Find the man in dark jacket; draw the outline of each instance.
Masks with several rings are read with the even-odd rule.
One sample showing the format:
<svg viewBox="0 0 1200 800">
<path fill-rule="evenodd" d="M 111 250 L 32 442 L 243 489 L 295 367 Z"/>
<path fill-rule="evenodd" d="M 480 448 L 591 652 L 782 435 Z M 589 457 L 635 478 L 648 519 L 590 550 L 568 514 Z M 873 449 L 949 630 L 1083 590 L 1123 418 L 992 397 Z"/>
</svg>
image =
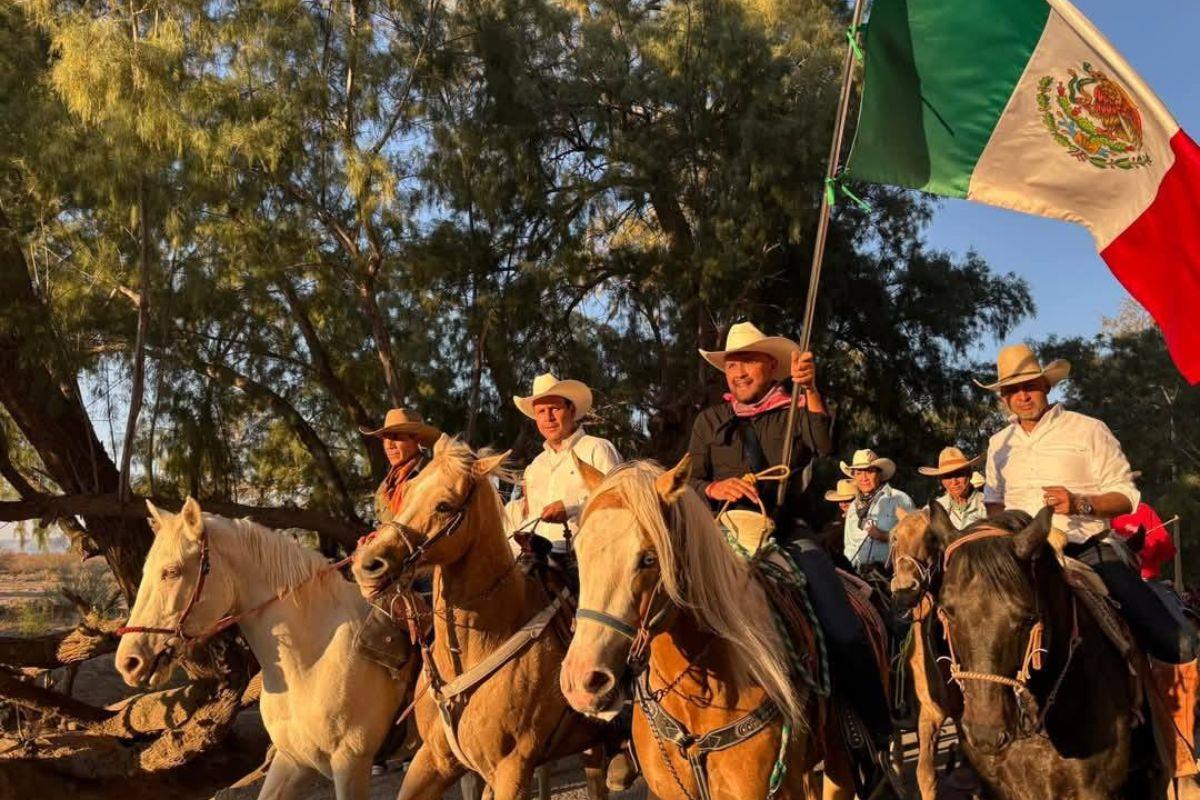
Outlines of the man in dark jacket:
<svg viewBox="0 0 1200 800">
<path fill-rule="evenodd" d="M 775 524 L 775 538 L 788 550 L 805 576 L 812 604 L 824 634 L 835 693 L 853 707 L 867 726 L 877 748 L 885 753 L 891 726 L 883 685 L 865 633 L 828 554 L 820 547 L 802 512 L 806 503 L 806 486 L 802 476 L 813 457 L 831 453 L 830 419 L 816 383 L 816 365 L 811 353 L 801 353 L 797 344 L 783 337 L 768 337 L 751 323 L 738 323 L 729 330 L 725 350 L 700 353 L 710 364 L 723 371 L 729 391 L 724 403 L 704 409 L 695 421 L 689 447 L 693 465 L 692 485 L 717 511 L 728 502 L 731 508 L 758 509 L 760 500 Z M 792 443 L 792 473 L 782 505 L 776 505 L 776 483 L 750 483 L 743 477 L 783 463 L 787 416 L 792 399 L 788 379 L 801 388 Z"/>
</svg>

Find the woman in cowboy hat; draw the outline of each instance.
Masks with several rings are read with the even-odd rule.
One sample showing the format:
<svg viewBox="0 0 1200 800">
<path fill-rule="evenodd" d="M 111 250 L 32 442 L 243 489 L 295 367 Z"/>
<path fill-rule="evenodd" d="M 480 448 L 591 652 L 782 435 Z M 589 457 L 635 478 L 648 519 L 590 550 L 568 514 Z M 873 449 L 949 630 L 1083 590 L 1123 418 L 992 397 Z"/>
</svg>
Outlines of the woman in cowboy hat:
<svg viewBox="0 0 1200 800">
<path fill-rule="evenodd" d="M 946 492 L 935 500 L 946 509 L 955 527 L 961 530 L 970 524 L 987 516 L 981 493 L 972 480 L 972 469 L 984 459 L 982 455 L 969 460 L 959 448 L 950 446 L 940 452 L 937 467 L 918 467 L 919 474 L 937 478 Z"/>
<path fill-rule="evenodd" d="M 404 490 L 408 482 L 417 474 L 424 462 L 423 449 L 427 450 L 434 445 L 443 433 L 435 427 L 426 424 L 419 412 L 407 409 L 393 408 L 387 412 L 383 426 L 375 430 L 365 427 L 359 427 L 361 435 L 382 439 L 385 453 L 390 466 L 389 472 L 376 491 L 375 502 L 378 523 L 382 525 L 392 520 L 402 506 Z"/>
<path fill-rule="evenodd" d="M 835 503 L 839 513 L 823 527 L 819 537 L 823 548 L 830 556 L 838 568 L 852 572 L 852 567 L 844 556 L 844 544 L 843 539 L 845 518 L 858 494 L 857 487 L 852 479 L 839 479 L 834 489 L 828 490 L 824 493 L 824 500 Z"/>
<path fill-rule="evenodd" d="M 506 509 L 509 523 L 515 529 L 533 525 L 535 520 L 554 524 L 537 526 L 537 533 L 550 540 L 558 551 L 565 551 L 564 526 L 573 533 L 576 528 L 579 514 L 587 498 L 588 490 L 576 468 L 572 454 L 605 474 L 622 461 L 615 447 L 608 440 L 587 434 L 580 422 L 592 408 L 593 394 L 588 386 L 577 380 L 560 380 L 550 373 L 544 373 L 534 380 L 530 396 L 514 396 L 513 401 L 522 414 L 534 420 L 544 441 L 543 449 L 525 469 L 522 481 L 523 497 L 510 502 Z"/>
<path fill-rule="evenodd" d="M 880 457 L 871 449 L 860 449 L 855 452 L 850 462 L 840 461 L 841 471 L 855 482 L 859 494 L 846 516 L 844 527 L 844 553 L 855 569 L 860 570 L 870 564 L 886 564 L 890 554 L 889 533 L 899 520 L 896 511 L 898 507 L 911 512 L 914 508 L 911 497 L 888 484 L 896 469 L 894 461 Z"/>
</svg>

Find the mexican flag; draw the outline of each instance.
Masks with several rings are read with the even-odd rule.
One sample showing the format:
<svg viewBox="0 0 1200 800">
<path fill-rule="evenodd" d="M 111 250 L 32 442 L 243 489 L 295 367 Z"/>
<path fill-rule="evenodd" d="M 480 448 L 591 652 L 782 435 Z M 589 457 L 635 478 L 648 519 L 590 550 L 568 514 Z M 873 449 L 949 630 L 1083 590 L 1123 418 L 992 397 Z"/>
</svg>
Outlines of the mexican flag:
<svg viewBox="0 0 1200 800">
<path fill-rule="evenodd" d="M 1176 364 L 1190 383 L 1200 382 L 1200 151 L 1155 95 L 1099 31 L 1067 0 L 875 0 L 865 35 L 865 77 L 859 125 L 845 174 L 857 180 L 902 186 L 1080 223 L 1090 229 L 1101 255 L 1119 280 L 1159 323 Z"/>
</svg>

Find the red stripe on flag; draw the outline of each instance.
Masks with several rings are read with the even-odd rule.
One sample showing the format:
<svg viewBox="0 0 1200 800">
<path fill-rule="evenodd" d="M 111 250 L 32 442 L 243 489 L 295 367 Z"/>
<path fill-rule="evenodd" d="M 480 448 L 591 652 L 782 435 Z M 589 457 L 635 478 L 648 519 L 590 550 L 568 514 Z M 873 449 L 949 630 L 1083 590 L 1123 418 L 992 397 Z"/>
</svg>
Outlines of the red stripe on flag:
<svg viewBox="0 0 1200 800">
<path fill-rule="evenodd" d="M 1117 278 L 1154 318 L 1162 331 L 1172 357 L 1183 376 L 1192 384 L 1200 383 L 1200 147 L 1181 129 L 1170 141 L 1176 160 L 1164 176 L 1154 201 L 1134 222 L 1102 251 L 1101 255 Z"/>
</svg>

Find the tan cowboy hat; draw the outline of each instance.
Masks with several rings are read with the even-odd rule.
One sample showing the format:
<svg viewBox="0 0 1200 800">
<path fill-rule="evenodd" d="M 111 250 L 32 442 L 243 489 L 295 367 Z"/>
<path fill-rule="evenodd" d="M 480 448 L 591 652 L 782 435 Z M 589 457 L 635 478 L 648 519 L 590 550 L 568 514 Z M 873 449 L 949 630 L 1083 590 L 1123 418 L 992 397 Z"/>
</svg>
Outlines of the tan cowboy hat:
<svg viewBox="0 0 1200 800">
<path fill-rule="evenodd" d="M 983 474 L 977 471 L 976 471 L 971 474 L 970 482 L 973 487 L 977 489 L 983 488 L 985 484 L 985 478 Z"/>
<path fill-rule="evenodd" d="M 711 351 L 699 350 L 700 355 L 713 366 L 724 371 L 726 358 L 732 352 L 751 352 L 762 353 L 772 356 L 777 361 L 774 380 L 782 380 L 790 374 L 791 352 L 799 352 L 799 345 L 784 337 L 764 335 L 754 324 L 747 322 L 734 324 L 729 330 L 724 351 Z"/>
<path fill-rule="evenodd" d="M 879 470 L 881 481 L 887 481 L 894 475 L 896 467 L 894 462 L 890 459 L 878 457 L 871 449 L 862 449 L 856 451 L 850 463 L 844 461 L 840 462 L 840 468 L 845 475 L 852 478 L 852 470 L 875 468 Z"/>
<path fill-rule="evenodd" d="M 1005 386 L 1022 383 L 1044 376 L 1052 387 L 1068 376 L 1071 367 L 1069 362 L 1063 359 L 1056 359 L 1043 368 L 1037 357 L 1029 346 L 1024 344 L 1015 344 L 1004 347 L 997 356 L 997 379 L 994 383 L 986 384 L 978 380 L 973 381 L 979 386 L 989 391 L 998 391 Z"/>
<path fill-rule="evenodd" d="M 382 437 L 392 434 L 417 434 L 421 445 L 430 446 L 437 442 L 442 433 L 439 429 L 425 423 L 421 414 L 414 410 L 394 408 L 387 412 L 383 426 L 376 431 L 364 426 L 359 427 L 359 432 L 365 436 Z"/>
<path fill-rule="evenodd" d="M 933 477 L 940 477 L 969 469 L 979 464 L 983 458 L 983 454 L 972 459 L 968 459 L 958 447 L 946 447 L 940 452 L 937 467 L 930 467 L 922 466 L 918 468 L 918 472 L 923 475 Z"/>
<path fill-rule="evenodd" d="M 550 373 L 545 373 L 536 377 L 533 382 L 531 394 L 526 397 L 514 396 L 513 401 L 517 408 L 529 418 L 536 418 L 533 406 L 536 401 L 546 397 L 560 397 L 570 401 L 575 407 L 576 419 L 581 419 L 589 412 L 593 404 L 592 390 L 585 384 L 576 380 L 560 380 Z"/>
<path fill-rule="evenodd" d="M 849 479 L 840 479 L 837 483 L 835 489 L 829 490 L 825 492 L 824 499 L 831 502 L 848 502 L 854 500 L 857 496 L 857 489 L 853 480 Z"/>
</svg>

